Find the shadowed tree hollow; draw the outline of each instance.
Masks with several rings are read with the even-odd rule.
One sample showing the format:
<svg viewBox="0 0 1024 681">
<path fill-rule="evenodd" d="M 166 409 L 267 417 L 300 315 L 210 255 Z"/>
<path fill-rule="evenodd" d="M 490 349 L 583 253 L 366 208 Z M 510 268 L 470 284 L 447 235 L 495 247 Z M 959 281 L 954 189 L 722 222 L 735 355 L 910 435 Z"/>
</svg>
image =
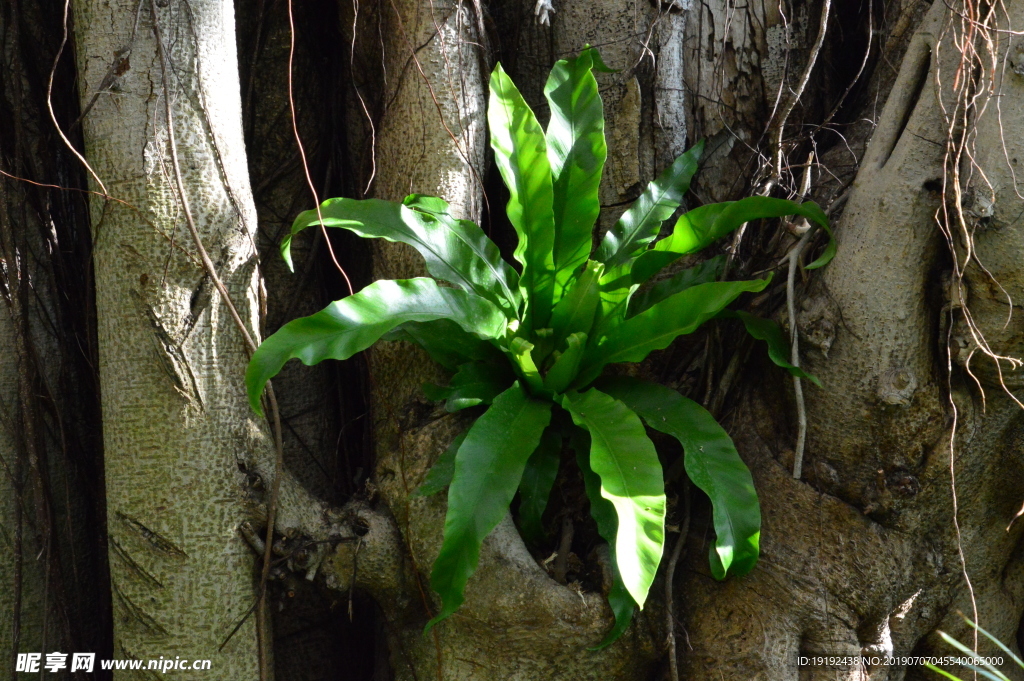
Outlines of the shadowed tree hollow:
<svg viewBox="0 0 1024 681">
<path fill-rule="evenodd" d="M 0 656 L 4 677 L 26 678 L 19 653 L 94 652 L 103 660 L 209 659 L 212 670 L 175 672 L 196 679 L 544 679 L 913 680 L 939 677 L 899 657 L 952 654 L 937 631 L 973 642 L 962 612 L 1017 651 L 1024 600 L 1024 553 L 1020 551 L 1024 424 L 1022 363 L 1024 75 L 1024 1 L 794 0 L 755 4 L 624 1 L 212 0 L 6 0 L 0 4 L 0 528 Z M 485 541 L 461 608 L 424 634 L 442 605 L 429 580 L 445 529 L 446 494 L 412 494 L 472 418 L 428 398 L 424 383 L 446 385 L 452 375 L 411 342 L 383 342 L 344 362 L 286 363 L 260 416 L 248 406 L 244 377 L 252 351 L 281 326 L 378 281 L 424 276 L 424 260 L 404 244 L 362 240 L 342 230 L 307 229 L 293 240 L 291 272 L 278 251 L 296 216 L 330 197 L 400 201 L 409 194 L 441 197 L 455 219 L 475 221 L 511 263 L 518 243 L 488 131 L 488 76 L 499 61 L 544 126 L 552 115 L 543 87 L 556 60 L 576 58 L 589 44 L 610 68 L 596 73 L 607 146 L 594 244 L 676 157 L 703 139 L 704 155 L 678 211 L 750 196 L 817 202 L 828 216 L 839 248 L 827 267 L 808 269 L 829 239 L 804 218 L 757 219 L 662 271 L 655 285 L 699 266 L 725 280 L 774 277 L 765 288 L 739 297 L 731 308 L 773 320 L 784 330 L 785 356 L 821 381 L 798 380 L 776 367 L 735 317 L 717 318 L 617 373 L 666 385 L 705 407 L 725 427 L 753 478 L 761 513 L 760 557 L 749 575 L 715 580 L 707 557 L 716 540 L 712 504 L 684 475 L 685 452 L 675 439 L 650 429 L 666 478 L 665 548 L 647 602 L 615 644 L 593 651 L 612 626 L 608 548 L 589 512 L 585 483 L 567 446 L 537 531 L 520 532 L 520 497 Z M 152 671 L 97 670 L 97 678 L 146 678 Z M 799 664 L 816 655 L 855 659 L 847 665 Z M 47 673 L 58 678 L 89 678 L 69 667 Z"/>
</svg>

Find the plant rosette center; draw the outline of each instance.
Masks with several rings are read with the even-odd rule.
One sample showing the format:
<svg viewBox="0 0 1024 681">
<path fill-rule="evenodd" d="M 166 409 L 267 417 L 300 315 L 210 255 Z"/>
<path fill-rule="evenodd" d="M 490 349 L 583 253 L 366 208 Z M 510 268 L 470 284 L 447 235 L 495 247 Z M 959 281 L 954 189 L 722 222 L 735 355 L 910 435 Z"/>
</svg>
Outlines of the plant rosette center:
<svg viewBox="0 0 1024 681">
<path fill-rule="evenodd" d="M 598 189 L 607 155 L 602 104 L 593 70 L 607 70 L 595 49 L 585 48 L 578 57 L 556 62 L 544 90 L 552 115 L 545 130 L 499 63 L 491 75 L 488 123 L 496 163 L 510 195 L 506 213 L 519 238 L 512 267 L 477 224 L 451 216 L 446 201 L 415 194 L 401 202 L 336 198 L 298 216 L 280 250 L 291 268 L 291 237 L 319 224 L 411 246 L 423 257 L 429 277 L 378 281 L 313 315 L 289 322 L 260 344 L 245 375 L 251 406 L 261 414 L 261 396 L 268 381 L 292 358 L 311 365 L 327 359 L 344 360 L 380 341 L 413 341 L 453 374 L 447 386 L 425 385 L 424 392 L 452 412 L 478 406 L 485 409 L 438 459 L 416 494 L 449 491 L 442 547 L 431 571 L 431 585 L 443 604 L 428 628 L 451 615 L 464 601 L 466 584 L 478 565 L 481 543 L 505 516 L 518 493 L 518 523 L 527 540 L 537 540 L 564 446 L 574 451 L 598 533 L 608 543 L 613 583 L 607 597 L 616 622 L 598 647 L 609 645 L 627 628 L 635 608 L 643 607 L 664 551 L 666 505 L 664 472 L 647 427 L 679 440 L 688 478 L 710 498 L 716 537 L 710 551 L 710 570 L 717 579 L 746 574 L 754 567 L 759 553 L 760 509 L 752 478 L 728 434 L 703 407 L 664 385 L 604 373 L 610 364 L 639 362 L 715 317 L 739 318 L 749 334 L 767 343 L 769 358 L 793 374 L 815 380 L 786 361 L 786 340 L 774 322 L 727 308 L 744 293 L 763 291 L 771 278 L 723 282 L 721 256 L 652 283 L 652 278 L 683 256 L 700 251 L 749 221 L 800 214 L 829 235 L 828 247 L 808 269 L 824 266 L 836 252 L 826 217 L 817 205 L 760 196 L 702 206 L 679 214 L 667 236 L 657 239 L 664 223 L 678 213 L 703 151 L 702 142 L 684 153 L 645 189 L 591 252 L 592 233 L 600 211 Z"/>
</svg>

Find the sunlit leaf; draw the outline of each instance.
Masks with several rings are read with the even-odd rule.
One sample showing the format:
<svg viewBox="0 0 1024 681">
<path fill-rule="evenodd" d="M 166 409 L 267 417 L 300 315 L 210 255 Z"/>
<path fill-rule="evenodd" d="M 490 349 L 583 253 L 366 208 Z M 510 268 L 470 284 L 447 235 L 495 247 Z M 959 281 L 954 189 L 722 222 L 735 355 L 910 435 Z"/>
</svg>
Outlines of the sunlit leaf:
<svg viewBox="0 0 1024 681">
<path fill-rule="evenodd" d="M 615 618 L 615 622 L 604 638 L 593 650 L 599 650 L 608 646 L 620 637 L 629 626 L 636 608 L 636 603 L 624 584 L 616 562 L 615 545 L 618 522 L 615 508 L 610 501 L 601 495 L 601 478 L 590 468 L 590 435 L 586 430 L 577 428 L 570 439 L 576 454 L 576 460 L 584 478 L 585 488 L 590 504 L 590 513 L 597 526 L 599 535 L 607 542 L 609 554 L 609 568 L 612 574 L 612 583 L 607 596 L 608 602 Z"/>
<path fill-rule="evenodd" d="M 718 255 L 694 267 L 679 271 L 670 278 L 656 283 L 646 288 L 642 287 L 630 297 L 626 314 L 627 318 L 634 316 L 676 293 L 696 285 L 716 280 L 723 271 L 726 260 L 725 255 Z M 642 282 L 634 280 L 634 284 Z"/>
<path fill-rule="evenodd" d="M 601 478 L 601 496 L 611 502 L 615 509 L 618 521 L 614 545 L 616 560 L 624 585 L 639 607 L 643 607 L 663 553 L 666 503 L 662 468 L 653 445 L 647 436 L 638 416 L 621 402 L 595 389 L 582 393 L 566 393 L 561 404 L 569 412 L 577 425 L 587 429 L 591 436 L 590 467 Z"/>
<path fill-rule="evenodd" d="M 513 256 L 522 264 L 521 289 L 528 300 L 523 328 L 529 330 L 546 326 L 554 294 L 554 261 L 555 233 L 551 171 L 547 155 L 545 136 L 532 111 L 499 63 L 491 74 L 488 113 L 491 146 L 494 151 L 495 162 L 510 193 L 506 212 L 520 239 Z"/>
<path fill-rule="evenodd" d="M 320 211 L 308 210 L 299 214 L 281 245 L 282 255 L 291 270 L 290 247 L 292 236 L 310 226 L 318 225 L 322 216 L 324 225 L 348 230 L 362 237 L 379 238 L 412 246 L 424 258 L 427 270 L 433 277 L 455 284 L 490 300 L 504 309 L 509 316 L 514 316 L 519 305 L 518 277 L 513 269 L 501 259 L 497 246 L 473 222 L 456 220 L 448 214 L 448 204 L 441 199 L 411 194 L 401 203 L 372 199 L 360 200 L 345 198 L 328 199 L 321 204 Z"/>
<path fill-rule="evenodd" d="M 606 234 L 595 255 L 595 259 L 605 263 L 609 269 L 625 262 L 635 255 L 645 246 L 656 238 L 663 222 L 669 218 L 682 202 L 703 151 L 703 140 L 678 157 L 675 162 L 650 184 L 636 201 L 623 214 L 618 221 Z"/>
<path fill-rule="evenodd" d="M 645 311 L 610 328 L 597 345 L 591 343 L 588 347 L 575 385 L 582 387 L 595 379 L 607 364 L 621 362 L 640 362 L 651 352 L 665 348 L 678 336 L 691 333 L 707 320 L 713 317 L 744 292 L 760 292 L 769 282 L 771 278 L 761 280 L 705 283 L 694 286 L 673 295 Z"/>
<path fill-rule="evenodd" d="M 600 211 L 598 190 L 607 153 L 604 131 L 603 105 L 592 70 L 594 50 L 584 50 L 578 57 L 557 61 L 551 71 L 544 92 L 550 106 L 551 116 L 546 132 L 547 154 L 551 168 L 553 187 L 553 208 L 555 228 L 554 261 L 556 272 L 555 301 L 561 298 L 573 274 L 589 258 L 592 242 L 592 231 Z"/>
<path fill-rule="evenodd" d="M 559 342 L 571 334 L 577 332 L 590 333 L 600 301 L 600 293 L 599 282 L 605 266 L 601 263 L 590 261 L 576 279 L 572 283 L 566 294 L 558 303 L 552 312 L 551 321 L 555 341 Z"/>
<path fill-rule="evenodd" d="M 454 613 L 463 602 L 466 584 L 478 565 L 480 548 L 484 540 L 505 516 L 521 480 L 527 461 L 536 448 L 550 420 L 552 402 L 531 399 L 517 383 L 496 398 L 490 408 L 473 423 L 457 453 L 455 461 L 455 473 L 449 488 L 447 512 L 442 547 L 431 572 L 431 587 L 442 597 L 442 610 L 427 624 L 427 629 Z"/>
<path fill-rule="evenodd" d="M 563 392 L 570 384 L 576 376 L 582 359 L 587 339 L 587 334 L 581 332 L 570 335 L 567 339 L 565 349 L 554 363 L 544 378 L 544 387 L 554 393 Z"/>
<path fill-rule="evenodd" d="M 544 394 L 543 379 L 533 357 L 534 345 L 523 338 L 514 338 L 509 347 L 509 352 L 526 384 L 533 393 Z"/>
<path fill-rule="evenodd" d="M 836 246 L 827 218 L 819 206 L 813 202 L 800 203 L 768 197 L 754 196 L 735 201 L 705 205 L 679 216 L 671 235 L 655 243 L 653 247 L 638 257 L 633 266 L 634 277 L 644 281 L 665 266 L 685 254 L 698 251 L 740 227 L 744 223 L 759 219 L 800 215 L 817 224 L 828 234 L 829 240 L 825 250 L 819 258 L 809 265 L 806 269 L 815 269 L 826 264 L 834 257 Z"/>
<path fill-rule="evenodd" d="M 375 282 L 355 294 L 334 302 L 318 313 L 288 322 L 263 342 L 251 358 L 246 374 L 246 383 L 250 404 L 260 414 L 260 397 L 267 382 L 276 375 L 288 360 L 296 358 L 308 366 L 328 359 L 346 359 L 367 348 L 389 331 L 406 322 L 445 319 L 455 322 L 464 330 L 482 338 L 496 338 L 505 332 L 506 318 L 493 303 L 476 295 L 457 289 L 439 287 L 432 278 L 416 278 L 405 280 L 386 280 Z"/>
<path fill-rule="evenodd" d="M 742 575 L 753 569 L 759 555 L 760 513 L 758 500 L 749 470 L 741 459 L 730 437 L 707 410 L 668 387 L 628 377 L 609 377 L 598 381 L 597 386 L 641 416 L 648 426 L 675 437 L 683 447 L 685 469 L 692 482 L 708 495 L 712 503 L 716 540 L 711 550 L 711 569 L 714 578 L 723 579 L 729 574 Z"/>
</svg>

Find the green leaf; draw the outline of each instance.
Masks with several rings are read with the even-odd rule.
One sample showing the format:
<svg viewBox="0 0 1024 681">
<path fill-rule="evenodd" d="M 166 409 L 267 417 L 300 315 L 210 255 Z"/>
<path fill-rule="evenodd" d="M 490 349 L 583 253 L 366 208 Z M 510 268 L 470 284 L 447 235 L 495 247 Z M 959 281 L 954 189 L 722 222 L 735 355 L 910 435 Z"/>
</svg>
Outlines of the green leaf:
<svg viewBox="0 0 1024 681">
<path fill-rule="evenodd" d="M 626 318 L 633 317 L 674 294 L 696 285 L 716 280 L 722 273 L 726 260 L 725 255 L 718 255 L 691 268 L 681 270 L 668 279 L 660 281 L 647 288 L 641 287 L 630 299 L 627 307 Z M 642 283 L 634 279 L 634 283 Z"/>
<path fill-rule="evenodd" d="M 1001 641 L 989 632 L 966 617 L 963 617 L 964 621 L 983 635 L 990 641 L 1003 651 L 1012 661 L 1020 667 L 1024 669 L 1024 661 L 1015 653 L 1011 650 Z"/>
<path fill-rule="evenodd" d="M 663 222 L 669 218 L 678 207 L 689 188 L 690 181 L 696 169 L 704 147 L 703 140 L 678 157 L 675 162 L 647 187 L 641 195 L 606 234 L 597 251 L 595 259 L 605 263 L 610 268 L 626 262 L 657 236 Z"/>
<path fill-rule="evenodd" d="M 638 416 L 621 402 L 597 390 L 592 389 L 584 393 L 569 392 L 562 397 L 562 406 L 569 412 L 577 425 L 587 429 L 591 436 L 590 466 L 601 479 L 601 496 L 610 501 L 615 508 L 618 524 L 614 545 L 617 564 L 627 591 L 642 609 L 661 559 L 664 542 L 664 525 L 666 504 L 662 468 L 653 444 L 648 438 Z"/>
<path fill-rule="evenodd" d="M 456 455 L 454 476 L 449 488 L 448 503 L 442 547 L 431 572 L 431 586 L 442 598 L 443 608 L 426 626 L 427 630 L 456 611 L 463 601 L 466 584 L 478 565 L 480 548 L 484 540 L 508 512 L 508 508 L 520 483 L 527 461 L 538 445 L 551 416 L 551 402 L 531 399 L 522 389 L 517 382 L 495 399 L 491 407 L 472 425 Z"/>
<path fill-rule="evenodd" d="M 251 406 L 260 414 L 260 397 L 267 382 L 276 375 L 288 360 L 295 358 L 310 366 L 326 359 L 346 359 L 367 348 L 397 326 L 406 322 L 448 319 L 458 324 L 464 330 L 484 339 L 496 338 L 504 334 L 507 320 L 498 308 L 486 299 L 458 289 L 442 288 L 430 278 L 416 278 L 405 280 L 386 280 L 375 282 L 355 294 L 334 302 L 318 313 L 289 322 L 263 342 L 250 360 L 246 374 L 246 385 Z"/>
<path fill-rule="evenodd" d="M 930 663 L 925 663 L 924 666 L 929 669 L 937 673 L 941 676 L 945 678 L 949 679 L 953 681 L 963 681 L 959 678 L 945 671 Z"/>
<path fill-rule="evenodd" d="M 559 343 L 568 336 L 576 332 L 590 333 L 600 299 L 599 283 L 604 269 L 604 264 L 589 260 L 586 266 L 579 276 L 571 285 L 567 293 L 556 305 L 551 316 L 551 322 L 554 333 L 555 341 Z"/>
<path fill-rule="evenodd" d="M 547 156 L 545 136 L 532 111 L 499 63 L 491 74 L 488 116 L 491 145 L 494 151 L 496 164 L 511 195 L 506 210 L 520 241 L 513 255 L 522 265 L 520 286 L 528 300 L 524 322 L 524 331 L 544 327 L 550 314 L 554 291 L 554 259 L 555 235 L 551 170 Z"/>
<path fill-rule="evenodd" d="M 641 255 L 634 265 L 634 276 L 647 278 L 682 255 L 698 251 L 750 221 L 766 218 L 800 215 L 812 221 L 825 230 L 829 237 L 828 245 L 821 256 L 806 268 L 815 269 L 826 264 L 834 257 L 836 246 L 827 218 L 818 205 L 813 202 L 796 203 L 791 201 L 767 197 L 753 196 L 737 201 L 706 205 L 685 213 L 678 219 L 671 235 L 655 243 L 652 249 Z"/>
<path fill-rule="evenodd" d="M 753 569 L 759 555 L 760 509 L 750 472 L 739 456 L 730 437 L 706 409 L 667 387 L 628 377 L 607 377 L 597 383 L 599 389 L 619 400 L 642 417 L 649 427 L 675 437 L 684 448 L 686 472 L 695 485 L 705 492 L 712 502 L 716 541 L 711 551 L 711 572 L 716 579 L 724 579 L 728 574 L 743 575 Z"/>
<path fill-rule="evenodd" d="M 614 69 L 607 66 L 596 48 L 592 47 L 588 44 L 586 44 L 580 54 L 589 53 L 593 64 L 593 70 L 604 73 L 619 73 L 620 69 Z"/>
<path fill-rule="evenodd" d="M 454 475 L 456 454 L 467 435 L 468 431 L 463 431 L 456 436 L 428 472 L 423 481 L 411 494 L 411 496 L 430 496 L 439 492 L 450 485 Z"/>
<path fill-rule="evenodd" d="M 514 270 L 501 259 L 498 247 L 473 222 L 456 220 L 448 214 L 448 204 L 441 199 L 410 194 L 402 204 L 375 199 L 358 200 L 346 198 L 329 199 L 321 204 L 320 212 L 325 226 L 346 229 L 362 237 L 383 239 L 412 246 L 424 257 L 427 270 L 433 277 L 452 283 L 487 299 L 505 309 L 508 316 L 514 317 L 519 304 L 518 278 Z M 300 214 L 293 223 L 291 233 L 281 244 L 282 255 L 291 269 L 290 243 L 293 235 L 310 226 L 318 225 L 320 221 L 317 210 L 307 210 Z"/>
<path fill-rule="evenodd" d="M 590 504 L 590 512 L 595 521 L 600 535 L 608 544 L 609 556 L 609 565 L 612 575 L 612 584 L 607 595 L 608 602 L 616 621 L 602 641 L 590 650 L 599 650 L 605 648 L 619 638 L 629 626 L 636 608 L 636 603 L 623 583 L 617 564 L 615 550 L 615 541 L 618 523 L 615 508 L 612 503 L 601 495 L 601 479 L 591 468 L 589 460 L 590 442 L 589 432 L 577 427 L 570 441 L 576 453 L 577 462 L 584 478 L 585 488 Z"/>
<path fill-rule="evenodd" d="M 553 393 L 561 393 L 566 389 L 577 375 L 587 341 L 587 334 L 580 332 L 570 335 L 567 339 L 567 347 L 556 360 L 544 378 L 544 387 Z"/>
<path fill-rule="evenodd" d="M 577 58 L 557 61 L 543 90 L 550 106 L 551 116 L 546 132 L 547 154 L 551 169 L 553 188 L 553 208 L 555 229 L 554 262 L 556 273 L 555 301 L 561 298 L 574 273 L 590 254 L 593 228 L 600 212 L 598 190 L 607 153 L 604 131 L 603 107 L 596 80 L 592 72 L 594 50 L 584 50 Z"/>
<path fill-rule="evenodd" d="M 543 394 L 545 393 L 542 377 L 533 357 L 534 345 L 524 338 L 514 338 L 509 347 L 509 352 L 515 364 L 530 390 L 534 393 Z"/>
<path fill-rule="evenodd" d="M 519 526 L 525 539 L 532 542 L 539 542 L 544 536 L 542 520 L 559 468 L 562 439 L 562 432 L 554 426 L 548 426 L 541 439 L 540 443 L 527 462 L 519 487 L 520 496 L 519 515 Z"/>
<path fill-rule="evenodd" d="M 770 282 L 770 278 L 761 280 L 704 283 L 697 285 L 673 295 L 643 312 L 609 329 L 598 345 L 590 344 L 587 349 L 576 385 L 585 386 L 599 375 L 605 365 L 618 362 L 640 362 L 651 352 L 665 348 L 678 336 L 691 333 L 707 320 L 713 317 L 744 292 L 760 292 Z"/>
<path fill-rule="evenodd" d="M 976 653 L 969 647 L 961 643 L 944 632 L 939 631 L 940 637 L 947 643 L 968 657 L 974 658 L 978 664 L 973 664 L 969 663 L 961 665 L 975 672 L 992 681 L 1010 681 L 1010 679 L 995 667 L 978 657 Z"/>
<path fill-rule="evenodd" d="M 405 341 L 417 344 L 425 350 L 435 362 L 452 371 L 468 361 L 479 361 L 500 362 L 504 361 L 504 355 L 495 345 L 466 331 L 457 323 L 448 319 L 438 319 L 424 322 L 406 322 L 383 335 L 380 340 L 387 341 Z"/>
<path fill-rule="evenodd" d="M 602 337 L 607 330 L 621 323 L 626 317 L 629 301 L 640 285 L 633 283 L 629 273 L 631 263 L 628 262 L 607 270 L 601 278 L 599 284 L 600 305 L 595 316 L 594 330 L 590 335 L 594 337 Z"/>
<path fill-rule="evenodd" d="M 725 318 L 735 318 L 742 321 L 749 335 L 756 339 L 765 341 L 768 347 L 769 358 L 778 366 L 787 370 L 791 375 L 810 380 L 816 385 L 821 387 L 821 383 L 818 378 L 793 365 L 788 361 L 789 345 L 780 327 L 773 321 L 741 311 L 724 310 L 718 317 Z"/>
<path fill-rule="evenodd" d="M 499 363 L 485 362 L 470 362 L 462 365 L 451 380 L 450 391 L 446 396 L 446 411 L 453 412 L 481 404 L 490 404 L 494 398 L 508 388 L 516 378 L 505 360 Z"/>
</svg>

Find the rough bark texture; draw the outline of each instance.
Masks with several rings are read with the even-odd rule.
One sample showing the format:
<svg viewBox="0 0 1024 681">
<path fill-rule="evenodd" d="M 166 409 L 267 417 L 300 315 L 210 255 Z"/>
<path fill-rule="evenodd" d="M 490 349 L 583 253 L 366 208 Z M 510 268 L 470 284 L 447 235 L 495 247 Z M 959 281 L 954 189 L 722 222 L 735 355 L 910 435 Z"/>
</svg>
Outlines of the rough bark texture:
<svg viewBox="0 0 1024 681">
<path fill-rule="evenodd" d="M 961 55 L 951 44 L 954 30 L 946 5 L 935 3 L 911 40 L 889 101 L 881 113 L 838 228 L 839 256 L 801 297 L 798 321 L 811 370 L 822 379 L 825 389 L 807 388 L 810 428 L 803 480 L 792 480 L 791 426 L 772 412 L 773 392 L 788 392 L 788 385 L 774 382 L 745 397 L 736 417 L 737 442 L 754 472 L 764 515 L 763 556 L 756 571 L 744 580 L 716 586 L 695 557 L 683 582 L 685 623 L 694 651 L 685 657 L 687 673 L 698 679 L 715 674 L 737 679 L 885 679 L 926 678 L 922 668 L 796 668 L 796 655 L 942 654 L 949 649 L 933 634 L 937 627 L 971 640 L 957 612 L 973 613 L 959 552 L 963 552 L 982 624 L 1003 641 L 1013 644 L 1021 614 L 1019 527 L 1005 529 L 1019 506 L 1019 408 L 1002 392 L 991 365 L 976 354 L 975 369 L 987 391 L 987 413 L 977 386 L 955 364 L 964 364 L 971 349 L 958 296 L 950 298 L 950 257 L 935 218 L 941 204 L 946 128 L 939 96 L 949 108 L 951 81 Z M 1002 353 L 1019 350 L 1019 321 L 1003 328 L 1008 310 L 999 290 L 975 264 L 965 278 L 973 317 Z M 992 111 L 979 124 L 976 156 L 996 191 L 997 206 L 1019 205 Z M 1015 262 L 992 273 L 1009 290 L 1019 286 L 1018 236 L 1005 212 L 992 219 L 1006 228 L 981 231 L 974 237 L 987 245 L 990 264 Z M 953 515 L 951 467 L 955 468 L 961 535 L 958 542 Z M 953 318 L 953 374 L 946 369 L 945 332 Z M 1004 107 L 1002 123 L 1009 141 L 1020 119 Z M 1004 101 L 1019 101 L 1020 82 L 1002 82 Z M 955 441 L 950 391 L 957 410 Z"/>
<path fill-rule="evenodd" d="M 1017 177 L 1024 136 L 1024 57 L 1015 35 L 999 33 L 994 85 L 1000 96 L 966 119 L 977 131 L 971 157 L 945 158 L 960 26 L 944 3 L 836 4 L 821 53 L 810 50 L 821 24 L 821 3 L 557 3 L 551 27 L 535 26 L 532 1 L 490 3 L 391 0 L 324 13 L 342 53 L 317 61 L 315 48 L 300 54 L 300 67 L 352 83 L 345 102 L 327 98 L 325 82 L 299 79 L 298 100 L 315 183 L 325 193 L 400 199 L 411 191 L 444 197 L 458 216 L 481 221 L 506 251 L 512 242 L 486 144 L 486 74 L 499 57 L 544 120 L 543 83 L 551 62 L 591 43 L 619 73 L 599 75 L 610 143 L 598 233 L 686 144 L 708 137 L 707 159 L 691 199 L 730 200 L 763 188 L 774 173 L 772 139 L 781 130 L 783 164 L 774 193 L 796 196 L 806 171 L 812 196 L 832 206 L 841 248 L 827 270 L 800 278 L 797 325 L 805 362 L 826 387 L 805 386 L 810 427 L 802 478 L 792 479 L 795 410 L 789 378 L 758 360 L 724 322 L 657 354 L 634 371 L 677 387 L 721 416 L 754 475 L 763 513 L 762 559 L 749 577 L 718 583 L 708 573 L 709 508 L 697 497 L 674 582 L 682 679 L 925 679 L 922 669 L 798 667 L 797 655 L 945 654 L 937 628 L 970 639 L 956 612 L 977 613 L 988 630 L 1012 644 L 1024 609 L 1020 525 L 1007 526 L 1020 505 L 1021 408 L 1002 391 L 1022 383 L 1004 361 L 1002 377 L 981 346 L 1002 354 L 1020 353 L 1019 300 L 1024 299 Z M 257 244 L 267 260 L 294 211 L 309 205 L 282 92 L 287 36 L 280 3 L 251 1 L 242 54 L 252 54 L 239 94 L 231 5 L 213 0 L 75 3 L 76 36 L 84 104 L 98 96 L 84 126 L 88 157 L 111 193 L 131 204 L 92 200 L 113 597 L 118 657 L 211 656 L 218 679 L 256 677 L 256 630 L 248 618 L 220 653 L 214 652 L 252 605 L 257 571 L 237 531 L 241 521 L 264 522 L 274 462 L 267 431 L 249 412 L 241 387 L 245 350 L 187 235 L 163 107 L 170 101 L 185 190 L 204 243 L 254 335 L 258 324 Z M 422 627 L 439 605 L 428 586 L 445 516 L 444 498 L 408 496 L 464 422 L 425 400 L 419 385 L 442 377 L 422 352 L 403 344 L 382 344 L 367 354 L 375 461 L 368 481 L 332 449 L 358 414 L 361 370 L 301 369 L 280 380 L 288 430 L 277 533 L 289 580 L 317 574 L 329 593 L 316 612 L 330 618 L 356 589 L 377 601 L 383 630 L 389 652 L 396 679 L 650 679 L 663 677 L 665 613 L 654 598 L 620 642 L 600 653 L 588 652 L 612 622 L 602 595 L 561 586 L 547 574 L 507 518 L 486 542 L 463 609 L 423 637 Z M 735 277 L 774 268 L 795 240 L 782 224 L 750 225 L 727 245 Z M 322 303 L 274 265 L 265 267 L 270 327 Z M 322 626 L 279 647 L 290 660 L 280 679 L 316 678 L 292 667 L 326 652 L 333 631 L 358 655 L 351 629 Z M 413 251 L 381 242 L 372 249 L 373 279 L 421 274 Z M 963 177 L 965 215 L 946 240 L 936 221 L 954 169 Z M 743 303 L 759 314 L 784 316 L 784 285 Z M 153 30 L 153 5 L 174 67 L 166 93 Z M 298 269 L 314 272 L 319 236 L 296 241 Z M 1012 0 L 1002 29 L 1024 25 L 1024 3 Z M 369 260 L 341 240 L 343 265 L 364 264 Z M 789 100 L 815 57 L 809 86 L 798 102 Z M 375 625 L 357 598 L 355 627 Z M 338 400 L 321 399 L 334 381 L 343 384 Z M 956 474 L 958 532 L 954 523 L 951 470 Z M 257 184 L 261 237 L 248 177 Z M 10 401 L 12 383 L 3 374 L 0 395 Z M 246 170 L 245 146 L 259 150 Z M 322 455 L 323 476 L 306 451 Z M 324 287 L 339 298 L 339 280 Z"/>
<path fill-rule="evenodd" d="M 85 184 L 71 153 L 52 127 L 47 100 L 48 86 L 70 96 L 52 101 L 53 115 L 67 127 L 78 116 L 73 53 L 68 45 L 61 53 L 61 3 L 46 1 L 32 4 L 6 3 L 0 8 L 0 119 L 0 244 L 0 317 L 2 360 L 0 387 L 0 652 L 2 675 L 12 675 L 17 653 L 62 650 L 92 650 L 109 655 L 110 608 L 106 559 L 102 458 L 95 365 L 89 229 L 84 196 L 52 186 L 55 181 L 77 188 Z"/>
<path fill-rule="evenodd" d="M 87 158 L 108 189 L 125 203 L 92 198 L 92 211 L 112 584 L 116 617 L 115 652 L 119 657 L 209 657 L 218 678 L 251 680 L 257 676 L 255 619 L 247 617 L 255 597 L 252 554 L 237 532 L 245 510 L 239 464 L 253 444 L 251 416 L 240 380 L 247 360 L 241 336 L 202 267 L 185 226 L 184 203 L 178 193 L 164 106 L 170 101 L 183 184 L 195 223 L 218 272 L 248 323 L 256 320 L 255 221 L 242 139 L 233 14 L 231 3 L 202 1 L 168 3 L 100 2 L 75 3 L 76 38 L 84 101 L 101 92 L 84 125 Z M 126 47 L 131 51 L 112 88 L 104 90 L 101 81 Z M 166 91 L 153 21 L 157 20 L 171 70 Z M 221 647 L 241 621 L 238 631 Z"/>
</svg>

